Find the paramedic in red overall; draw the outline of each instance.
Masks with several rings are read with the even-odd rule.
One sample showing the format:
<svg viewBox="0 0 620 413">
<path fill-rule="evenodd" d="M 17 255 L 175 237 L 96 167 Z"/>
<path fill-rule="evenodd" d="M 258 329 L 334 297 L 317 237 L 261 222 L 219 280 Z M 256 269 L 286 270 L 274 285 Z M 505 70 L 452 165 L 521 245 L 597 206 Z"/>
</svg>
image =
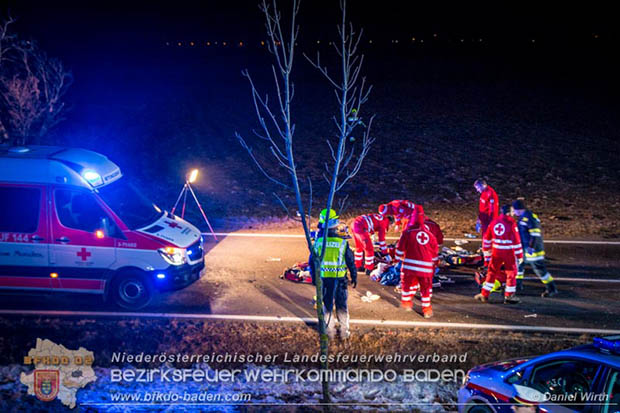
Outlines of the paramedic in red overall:
<svg viewBox="0 0 620 413">
<path fill-rule="evenodd" d="M 476 231 L 483 235 L 485 234 L 489 225 L 498 215 L 499 208 L 498 201 L 498 197 L 494 189 L 487 184 L 486 180 L 481 178 L 476 180 L 474 184 L 475 189 L 480 193 L 478 218 L 476 224 Z"/>
<path fill-rule="evenodd" d="M 434 235 L 424 227 L 425 218 L 423 209 L 419 208 L 412 218 L 416 221 L 402 233 L 396 249 L 396 261 L 402 261 L 401 280 L 401 306 L 407 311 L 413 311 L 413 299 L 419 284 L 422 306 L 422 313 L 425 318 L 431 318 L 433 314 L 431 303 L 432 281 L 435 264 L 437 260 L 437 241 Z"/>
</svg>

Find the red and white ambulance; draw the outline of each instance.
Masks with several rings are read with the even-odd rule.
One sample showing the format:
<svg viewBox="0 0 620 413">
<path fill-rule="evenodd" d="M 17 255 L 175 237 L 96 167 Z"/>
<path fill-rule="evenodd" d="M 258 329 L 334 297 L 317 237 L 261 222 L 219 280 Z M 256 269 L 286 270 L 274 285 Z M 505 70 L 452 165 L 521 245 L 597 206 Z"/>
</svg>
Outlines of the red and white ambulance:
<svg viewBox="0 0 620 413">
<path fill-rule="evenodd" d="M 69 292 L 100 294 L 122 307 L 135 309 L 146 306 L 157 291 L 182 288 L 198 279 L 204 267 L 203 240 L 200 232 L 195 226 L 161 209 L 142 195 L 133 185 L 123 178 L 119 167 L 102 155 L 88 150 L 48 146 L 0 147 L 0 289 L 22 291 Z"/>
</svg>

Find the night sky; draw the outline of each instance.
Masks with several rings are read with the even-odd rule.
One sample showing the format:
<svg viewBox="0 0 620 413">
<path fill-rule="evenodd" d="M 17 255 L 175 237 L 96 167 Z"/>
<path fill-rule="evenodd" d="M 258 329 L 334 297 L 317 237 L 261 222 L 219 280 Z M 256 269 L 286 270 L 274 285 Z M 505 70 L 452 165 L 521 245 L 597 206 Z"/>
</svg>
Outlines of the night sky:
<svg viewBox="0 0 620 413">
<path fill-rule="evenodd" d="M 240 71 L 249 68 L 264 91 L 273 86 L 268 71 L 271 61 L 260 41 L 265 39 L 263 18 L 256 1 L 149 2 L 143 1 L 44 1 L 6 0 L 0 10 L 19 19 L 14 28 L 23 38 L 35 38 L 50 55 L 60 58 L 72 72 L 75 80 L 66 97 L 70 110 L 49 143 L 85 147 L 107 153 L 129 168 L 132 162 L 123 163 L 124 146 L 109 146 L 109 141 L 131 142 L 137 150 L 158 141 L 162 147 L 149 149 L 163 154 L 171 150 L 165 144 L 167 137 L 179 135 L 191 146 L 201 146 L 204 156 L 223 158 L 240 149 L 233 136 L 236 129 L 248 134 L 256 126 L 248 86 Z M 530 100 L 554 102 L 542 108 L 570 106 L 562 116 L 569 120 L 584 115 L 586 124 L 593 117 L 609 118 L 602 112 L 618 107 L 618 27 L 610 7 L 593 2 L 578 6 L 519 2 L 479 3 L 455 6 L 447 2 L 422 2 L 383 0 L 379 2 L 348 1 L 350 19 L 365 30 L 361 49 L 367 56 L 365 72 L 375 87 L 369 108 L 377 112 L 379 127 L 391 119 L 393 109 L 414 105 L 409 113 L 423 120 L 433 115 L 433 104 L 425 98 L 453 102 L 459 118 L 462 102 L 499 101 L 506 109 L 501 116 L 521 116 L 513 107 L 527 108 Z M 295 102 L 297 113 L 329 118 L 330 114 L 322 113 L 327 98 L 334 94 L 300 54 L 321 51 L 324 62 L 334 55 L 327 44 L 335 39 L 340 10 L 336 0 L 302 0 L 299 22 L 301 26 L 297 64 L 294 77 L 300 90 Z M 301 117 L 300 129 L 313 130 L 314 117 Z M 162 168 L 146 161 L 140 173 L 160 173 L 147 168 Z M 287 17 L 286 2 L 280 2 Z M 401 95 L 406 85 L 409 96 Z M 480 120 L 487 115 L 483 107 Z"/>
<path fill-rule="evenodd" d="M 166 42 L 186 42 L 221 41 L 250 43 L 264 37 L 261 17 L 256 0 L 242 1 L 165 2 L 125 1 L 109 1 L 105 2 L 8 0 L 8 5 L 0 8 L 19 18 L 18 31 L 38 39 L 50 50 L 72 60 L 74 56 L 92 55 L 98 52 L 142 51 L 160 46 Z M 601 42 L 616 40 L 617 30 L 610 8 L 591 2 L 578 6 L 565 4 L 540 6 L 539 2 L 502 2 L 489 5 L 479 3 L 455 6 L 447 2 L 420 2 L 386 0 L 379 2 L 349 1 L 350 16 L 356 25 L 364 27 L 369 38 L 385 41 L 396 39 L 407 43 L 413 37 L 430 41 L 434 33 L 443 41 L 464 39 L 468 42 L 479 39 L 506 46 L 535 38 L 539 43 L 569 49 L 587 42 L 597 36 Z M 338 9 L 336 0 L 303 1 L 299 20 L 304 28 L 300 40 L 306 42 L 327 37 L 326 28 L 331 28 L 338 20 Z"/>
</svg>

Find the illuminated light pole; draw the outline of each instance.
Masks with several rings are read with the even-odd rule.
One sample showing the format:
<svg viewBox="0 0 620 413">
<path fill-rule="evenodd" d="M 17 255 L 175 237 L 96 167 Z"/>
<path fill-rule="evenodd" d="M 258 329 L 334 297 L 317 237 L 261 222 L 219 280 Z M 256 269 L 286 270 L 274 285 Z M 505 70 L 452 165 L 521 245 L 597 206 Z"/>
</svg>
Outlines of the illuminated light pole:
<svg viewBox="0 0 620 413">
<path fill-rule="evenodd" d="M 216 242 L 218 241 L 213 229 L 198 199 L 191 185 L 191 184 L 196 182 L 199 173 L 198 169 L 192 169 L 186 176 L 186 180 L 184 185 L 171 211 L 173 215 L 182 197 L 183 201 L 181 214 L 181 218 L 184 218 L 185 209 L 186 205 L 186 201 L 188 192 L 191 194 L 203 217 L 212 235 Z"/>
</svg>

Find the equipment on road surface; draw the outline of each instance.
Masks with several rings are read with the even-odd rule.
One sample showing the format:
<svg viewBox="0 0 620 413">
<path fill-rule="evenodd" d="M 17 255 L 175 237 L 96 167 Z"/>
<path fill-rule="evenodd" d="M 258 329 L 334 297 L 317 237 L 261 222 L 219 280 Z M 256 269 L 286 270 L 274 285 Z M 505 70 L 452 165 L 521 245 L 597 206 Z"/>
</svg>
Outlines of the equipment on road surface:
<svg viewBox="0 0 620 413">
<path fill-rule="evenodd" d="M 310 267 L 308 262 L 299 262 L 289 268 L 286 268 L 280 278 L 288 280 L 293 282 L 298 283 L 312 284 L 312 278 L 310 272 Z"/>
<path fill-rule="evenodd" d="M 84 149 L 48 146 L 30 146 L 19 148 L 0 147 L 0 276 L 0 288 L 20 292 L 24 291 L 67 292 L 100 294 L 124 308 L 138 309 L 148 305 L 156 291 L 184 288 L 197 280 L 204 269 L 203 239 L 199 230 L 189 222 L 164 211 L 150 201 L 122 175 L 120 168 L 103 155 Z"/>
</svg>

